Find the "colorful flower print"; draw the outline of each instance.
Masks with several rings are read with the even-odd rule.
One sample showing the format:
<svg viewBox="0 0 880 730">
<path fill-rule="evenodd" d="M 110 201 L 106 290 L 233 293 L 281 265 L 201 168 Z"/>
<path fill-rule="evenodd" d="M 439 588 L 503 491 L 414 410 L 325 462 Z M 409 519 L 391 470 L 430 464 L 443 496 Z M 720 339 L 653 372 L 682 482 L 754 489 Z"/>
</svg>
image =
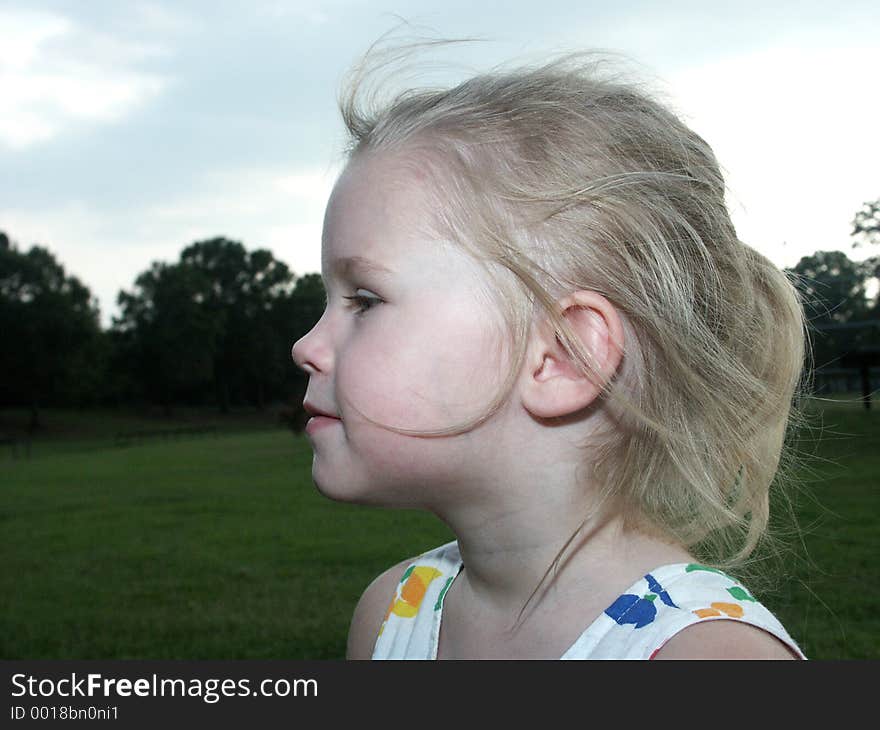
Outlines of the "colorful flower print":
<svg viewBox="0 0 880 730">
<path fill-rule="evenodd" d="M 744 614 L 743 607 L 737 604 L 722 602 L 712 602 L 708 608 L 694 610 L 693 613 L 701 618 L 706 618 L 725 615 L 734 618 L 742 618 Z"/>
<path fill-rule="evenodd" d="M 398 589 L 398 594 L 392 602 L 386 616 L 386 620 L 391 613 L 406 618 L 415 617 L 429 585 L 433 580 L 442 575 L 437 569 L 425 566 L 410 566 L 402 577 Z"/>
<path fill-rule="evenodd" d="M 756 599 L 744 588 L 737 584 L 733 578 L 722 571 L 697 564 L 689 564 L 686 568 L 686 572 L 691 572 L 699 570 L 715 573 L 730 579 L 735 584 L 726 589 L 729 594 L 736 600 L 741 601 L 747 601 L 757 603 Z M 700 609 L 694 613 L 702 617 L 720 615 L 719 611 L 731 616 L 740 617 L 743 615 L 742 608 L 737 606 L 732 613 L 721 608 L 713 609 Z M 718 606 L 731 606 L 735 604 L 719 603 Z M 715 607 L 714 602 L 711 606 Z"/>
<path fill-rule="evenodd" d="M 439 611 L 441 608 L 447 591 L 455 578 L 455 576 L 450 576 L 441 590 L 439 594 L 436 602 L 434 606 L 434 611 Z"/>
<path fill-rule="evenodd" d="M 745 589 L 740 586 L 733 586 L 727 589 L 728 593 L 730 593 L 732 597 L 738 600 L 743 601 L 757 602 L 755 598 L 748 593 Z"/>
<path fill-rule="evenodd" d="M 659 596 L 662 603 L 673 608 L 678 608 L 669 595 L 652 575 L 648 574 L 644 577 L 648 584 L 649 592 L 642 597 L 632 594 L 624 594 L 618 597 L 615 602 L 604 612 L 620 625 L 633 624 L 637 630 L 653 622 L 657 614 L 655 602 Z"/>
</svg>

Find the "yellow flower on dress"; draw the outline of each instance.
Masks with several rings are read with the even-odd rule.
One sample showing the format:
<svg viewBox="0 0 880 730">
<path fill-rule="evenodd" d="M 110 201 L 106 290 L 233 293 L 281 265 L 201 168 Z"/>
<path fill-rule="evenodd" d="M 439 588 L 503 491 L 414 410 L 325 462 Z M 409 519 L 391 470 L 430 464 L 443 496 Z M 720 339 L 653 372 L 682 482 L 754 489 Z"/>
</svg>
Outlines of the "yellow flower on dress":
<svg viewBox="0 0 880 730">
<path fill-rule="evenodd" d="M 388 619 L 392 613 L 403 618 L 411 618 L 415 616 L 431 582 L 444 574 L 434 568 L 426 566 L 411 566 L 404 574 L 399 584 L 398 589 L 387 610 L 380 633 L 381 634 Z"/>
</svg>

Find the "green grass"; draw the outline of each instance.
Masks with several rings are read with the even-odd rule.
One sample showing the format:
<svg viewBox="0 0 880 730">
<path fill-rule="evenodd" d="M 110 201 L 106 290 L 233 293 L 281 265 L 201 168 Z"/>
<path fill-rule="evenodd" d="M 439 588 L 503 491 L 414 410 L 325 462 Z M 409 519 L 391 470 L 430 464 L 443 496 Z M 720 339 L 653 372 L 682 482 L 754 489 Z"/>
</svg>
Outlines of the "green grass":
<svg viewBox="0 0 880 730">
<path fill-rule="evenodd" d="M 248 433 L 234 427 L 211 437 L 114 447 L 110 435 L 117 427 L 104 417 L 87 440 L 53 433 L 34 444 L 31 459 L 15 459 L 0 450 L 0 540 L 3 570 L 0 574 L 0 659 L 341 659 L 351 612 L 362 590 L 376 574 L 398 560 L 452 538 L 433 516 L 414 512 L 371 509 L 333 503 L 317 493 L 310 480 L 311 451 L 305 438 L 252 422 Z M 880 550 L 880 430 L 880 413 L 845 404 L 823 407 L 823 432 L 810 467 L 806 495 L 797 502 L 804 530 L 801 559 L 790 561 L 780 590 L 765 598 L 812 659 L 880 658 L 880 569 L 876 563 Z M 82 434 L 90 415 L 68 416 L 73 433 Z"/>
<path fill-rule="evenodd" d="M 201 429 L 205 432 L 227 434 L 279 428 L 278 413 L 272 410 L 238 409 L 222 415 L 214 408 L 175 407 L 170 416 L 165 415 L 161 408 L 145 408 L 137 410 L 108 408 L 84 411 L 77 410 L 45 409 L 40 412 L 40 427 L 32 437 L 28 437 L 28 426 L 31 419 L 29 409 L 0 409 L 0 438 L 11 437 L 18 441 L 16 450 L 9 444 L 0 445 L 0 459 L 26 453 L 26 447 L 32 457 L 65 452 L 81 452 L 89 450 L 102 450 L 116 443 L 119 436 L 126 436 L 131 443 L 160 440 L 164 432 L 168 438 L 175 438 L 175 431 L 185 428 Z M 136 435 L 144 433 L 151 434 L 146 437 Z"/>
<path fill-rule="evenodd" d="M 317 494 L 310 480 L 311 452 L 304 438 L 278 430 L 74 453 L 64 452 L 2 463 L 0 523 L 3 569 L 0 579 L 0 657 L 74 659 L 145 658 L 236 659 L 261 658 L 318 659 L 343 657 L 350 614 L 368 579 L 412 551 L 431 547 L 448 538 L 444 528 L 430 515 L 362 509 L 333 503 Z"/>
<path fill-rule="evenodd" d="M 810 410 L 818 416 L 816 434 L 806 434 L 800 448 L 807 456 L 800 474 L 803 490 L 795 499 L 801 535 L 794 553 L 785 561 L 785 577 L 778 591 L 764 597 L 764 601 L 775 611 L 809 657 L 823 659 L 880 659 L 880 470 L 880 399 L 874 398 L 872 410 L 866 410 L 856 398 L 841 399 L 835 396 L 840 402 L 817 403 Z"/>
</svg>

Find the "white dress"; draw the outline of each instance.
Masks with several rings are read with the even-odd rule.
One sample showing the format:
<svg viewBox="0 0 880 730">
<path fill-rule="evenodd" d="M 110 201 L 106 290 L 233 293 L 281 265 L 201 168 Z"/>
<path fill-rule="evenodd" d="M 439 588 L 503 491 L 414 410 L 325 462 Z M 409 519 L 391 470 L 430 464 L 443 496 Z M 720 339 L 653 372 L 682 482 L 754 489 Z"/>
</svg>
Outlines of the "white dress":
<svg viewBox="0 0 880 730">
<path fill-rule="evenodd" d="M 680 563 L 660 566 L 634 584 L 591 623 L 560 659 L 651 659 L 668 640 L 685 628 L 698 622 L 716 620 L 733 620 L 759 627 L 778 638 L 802 658 L 806 657 L 776 617 L 752 596 L 742 584 L 720 571 L 697 564 Z M 407 569 L 397 587 L 374 647 L 372 659 L 436 659 L 444 596 L 463 566 L 457 542 L 453 541 L 421 555 Z"/>
</svg>

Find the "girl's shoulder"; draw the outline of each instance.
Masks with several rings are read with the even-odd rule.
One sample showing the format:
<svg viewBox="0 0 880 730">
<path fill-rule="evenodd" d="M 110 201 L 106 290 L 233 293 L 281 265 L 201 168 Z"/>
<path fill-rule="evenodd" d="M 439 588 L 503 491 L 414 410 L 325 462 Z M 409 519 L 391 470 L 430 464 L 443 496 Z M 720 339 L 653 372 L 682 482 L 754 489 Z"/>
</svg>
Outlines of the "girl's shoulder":
<svg viewBox="0 0 880 730">
<path fill-rule="evenodd" d="M 681 629 L 667 639 L 652 656 L 657 659 L 791 659 L 802 658 L 803 654 L 775 615 L 764 605 L 737 579 L 722 571 L 696 563 L 669 566 L 667 577 L 669 588 L 667 595 L 675 594 L 682 612 L 690 618 L 686 621 L 676 620 Z"/>
<path fill-rule="evenodd" d="M 698 659 L 709 660 L 713 659 L 774 660 L 801 659 L 790 646 L 763 628 L 736 620 L 704 620 L 693 624 L 675 634 L 654 654 L 653 659 Z"/>
<path fill-rule="evenodd" d="M 408 558 L 387 569 L 375 578 L 364 591 L 355 608 L 349 630 L 346 655 L 346 659 L 371 659 L 377 634 L 385 618 L 390 596 L 394 595 L 395 589 L 407 569 L 415 558 Z"/>
<path fill-rule="evenodd" d="M 719 570 L 694 563 L 663 565 L 647 574 L 616 599 L 567 652 L 565 658 L 702 659 L 775 659 L 804 658 L 803 653 L 775 615 L 751 594 L 741 582 Z"/>
</svg>

